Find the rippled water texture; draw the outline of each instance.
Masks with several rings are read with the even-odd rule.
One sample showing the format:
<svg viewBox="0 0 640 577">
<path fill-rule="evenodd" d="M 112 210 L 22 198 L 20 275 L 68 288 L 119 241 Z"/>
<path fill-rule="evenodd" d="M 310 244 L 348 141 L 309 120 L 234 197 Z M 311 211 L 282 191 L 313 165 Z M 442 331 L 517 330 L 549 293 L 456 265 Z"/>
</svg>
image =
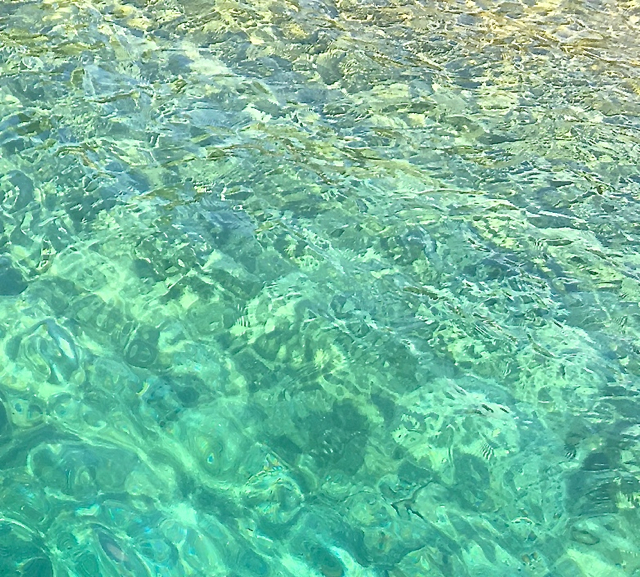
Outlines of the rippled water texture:
<svg viewBox="0 0 640 577">
<path fill-rule="evenodd" d="M 3 1 L 0 7 L 0 574 L 4 577 L 512 577 L 620 577 L 640 575 L 640 251 L 640 2 L 636 1 L 564 1 L 245 0 Z"/>
</svg>

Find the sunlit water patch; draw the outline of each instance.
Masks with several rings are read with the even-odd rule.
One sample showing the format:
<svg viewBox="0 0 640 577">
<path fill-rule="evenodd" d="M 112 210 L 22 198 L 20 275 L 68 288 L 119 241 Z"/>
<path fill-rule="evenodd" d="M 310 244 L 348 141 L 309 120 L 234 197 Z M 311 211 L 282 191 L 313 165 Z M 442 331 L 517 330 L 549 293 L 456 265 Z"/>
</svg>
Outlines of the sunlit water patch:
<svg viewBox="0 0 640 577">
<path fill-rule="evenodd" d="M 134 1 L 121 3 L 60 0 L 0 3 L 0 574 L 9 577 L 177 576 L 246 577 L 375 577 L 464 576 L 619 577 L 640 575 L 640 423 L 639 195 L 640 3 L 626 2 L 336 2 Z"/>
</svg>

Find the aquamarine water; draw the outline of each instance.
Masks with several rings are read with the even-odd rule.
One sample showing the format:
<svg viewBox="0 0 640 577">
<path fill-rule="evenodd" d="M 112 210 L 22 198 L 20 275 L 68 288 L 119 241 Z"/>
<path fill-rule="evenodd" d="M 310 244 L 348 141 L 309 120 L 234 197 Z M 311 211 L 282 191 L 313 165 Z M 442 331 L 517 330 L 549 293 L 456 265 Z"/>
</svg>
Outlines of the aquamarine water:
<svg viewBox="0 0 640 577">
<path fill-rule="evenodd" d="M 640 5 L 637 0 L 457 1 L 365 0 L 3 0 L 0 4 L 0 577 L 636 577 L 640 576 Z"/>
</svg>

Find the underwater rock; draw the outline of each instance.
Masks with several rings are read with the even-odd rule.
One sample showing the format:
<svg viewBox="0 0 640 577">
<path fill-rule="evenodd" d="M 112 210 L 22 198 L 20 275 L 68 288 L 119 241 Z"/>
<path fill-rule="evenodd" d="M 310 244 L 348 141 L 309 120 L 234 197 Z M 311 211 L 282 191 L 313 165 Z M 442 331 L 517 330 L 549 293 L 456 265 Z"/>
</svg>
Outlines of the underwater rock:
<svg viewBox="0 0 640 577">
<path fill-rule="evenodd" d="M 388 396 L 382 393 L 372 392 L 370 396 L 373 404 L 378 409 L 386 424 L 390 424 L 396 413 L 396 407 L 394 401 Z"/>
<path fill-rule="evenodd" d="M 419 467 L 407 460 L 403 460 L 398 467 L 397 474 L 389 474 L 381 478 L 378 484 L 379 489 L 381 493 L 391 504 L 398 511 L 403 508 L 411 509 L 414 496 L 419 488 L 423 487 L 430 483 L 434 478 L 433 472 L 429 470 Z"/>
<path fill-rule="evenodd" d="M 345 568 L 342 562 L 326 548 L 319 545 L 311 545 L 305 553 L 306 559 L 310 566 L 315 568 L 325 577 L 342 577 L 345 573 Z"/>
<path fill-rule="evenodd" d="M 384 499 L 380 493 L 371 490 L 361 492 L 352 496 L 345 502 L 343 510 L 344 514 L 350 521 L 352 526 L 362 531 L 362 538 L 361 548 L 352 550 L 361 560 L 369 564 L 374 563 L 389 567 L 400 561 L 408 553 L 419 549 L 436 534 L 435 530 L 420 516 L 414 513 L 400 515 L 397 510 Z"/>
<path fill-rule="evenodd" d="M 5 437 L 9 435 L 11 430 L 11 424 L 5 405 L 4 399 L 0 395 L 0 439 Z"/>
<path fill-rule="evenodd" d="M 66 207 L 66 211 L 76 231 L 82 230 L 85 224 L 94 220 L 99 212 L 105 209 L 105 202 L 96 194 L 88 194 L 84 191 L 80 190 L 75 194 L 68 193 L 69 202 Z"/>
<path fill-rule="evenodd" d="M 229 565 L 236 571 L 231 575 L 236 575 L 244 577 L 266 577 L 271 574 L 270 567 L 263 557 L 251 549 L 246 546 L 242 546 L 229 561 Z"/>
<path fill-rule="evenodd" d="M 194 376 L 190 378 L 190 382 L 181 383 L 174 387 L 175 394 L 183 405 L 186 407 L 192 407 L 197 405 L 202 392 L 206 391 L 206 386 L 202 380 Z"/>
<path fill-rule="evenodd" d="M 606 471 L 612 468 L 611 458 L 605 453 L 595 451 L 588 454 L 584 459 L 582 465 L 582 469 L 589 472 L 602 471 Z"/>
<path fill-rule="evenodd" d="M 72 336 L 52 319 L 46 319 L 37 323 L 21 335 L 17 335 L 7 342 L 6 349 L 8 356 L 13 359 L 19 360 L 33 372 L 53 384 L 62 385 L 68 383 L 80 366 L 79 353 Z"/>
<path fill-rule="evenodd" d="M 300 447 L 286 435 L 277 435 L 269 438 L 269 446 L 282 458 L 287 462 L 294 463 L 302 453 L 302 451 Z"/>
<path fill-rule="evenodd" d="M 124 348 L 134 326 L 127 318 L 120 308 L 105 301 L 97 295 L 91 294 L 76 301 L 72 308 L 72 318 L 79 323 L 83 330 L 90 334 L 92 338 L 102 343 L 108 343 L 115 348 Z"/>
<path fill-rule="evenodd" d="M 157 345 L 160 333 L 158 329 L 148 326 L 140 326 L 134 333 L 126 347 L 124 352 L 125 360 L 132 365 L 141 368 L 148 368 L 154 363 L 157 357 L 158 353 Z"/>
<path fill-rule="evenodd" d="M 21 272 L 12 266 L 11 260 L 7 257 L 0 257 L 0 296 L 16 296 L 25 291 L 28 285 Z"/>
<path fill-rule="evenodd" d="M 304 557 L 309 565 L 320 571 L 321 574 L 339 574 L 341 563 L 331 552 L 330 545 L 334 545 L 348 551 L 361 564 L 368 564 L 367 556 L 364 545 L 364 534 L 361 528 L 347 523 L 341 513 L 333 508 L 326 508 L 322 506 L 304 508 L 289 541 L 292 549 L 296 551 Z"/>
<path fill-rule="evenodd" d="M 23 564 L 21 568 L 21 577 L 53 577 L 53 568 L 51 562 L 48 558 L 38 557 L 30 560 Z"/>
<path fill-rule="evenodd" d="M 455 469 L 455 489 L 454 493 L 457 499 L 463 507 L 468 508 L 475 509 L 483 504 L 488 497 L 488 493 L 491 478 L 489 469 L 485 462 L 479 457 L 466 453 L 455 453 L 453 457 L 453 461 Z"/>
<path fill-rule="evenodd" d="M 90 552 L 85 552 L 78 556 L 75 562 L 76 573 L 82 577 L 93 577 L 101 574 L 99 561 L 94 554 Z"/>
<path fill-rule="evenodd" d="M 32 180 L 20 170 L 13 170 L 8 173 L 5 181 L 0 189 L 0 202 L 5 210 L 13 212 L 22 210 L 34 199 L 34 186 Z"/>
<path fill-rule="evenodd" d="M 75 436 L 65 433 L 60 432 L 50 425 L 43 425 L 30 428 L 20 432 L 16 431 L 11 440 L 6 447 L 0 447 L 4 451 L 1 455 L 3 468 L 15 468 L 25 466 L 30 452 L 41 443 L 48 442 L 61 442 L 65 440 L 76 440 Z"/>
<path fill-rule="evenodd" d="M 22 523 L 3 518 L 0 521 L 0 574 L 4 577 L 52 577 L 53 573 L 50 560 L 44 551 L 44 547 L 38 535 Z"/>
<path fill-rule="evenodd" d="M 176 429 L 176 434 L 182 441 L 205 475 L 218 479 L 222 477 L 231 477 L 235 478 L 243 474 L 239 469 L 246 459 L 247 451 L 250 444 L 244 432 L 234 419 L 227 414 L 228 409 L 231 413 L 238 407 L 220 407 L 215 410 L 202 411 L 200 415 L 194 411 L 184 411 L 175 425 Z"/>
<path fill-rule="evenodd" d="M 45 442 L 32 450 L 30 454 L 30 466 L 33 474 L 50 488 L 78 499 L 95 498 L 99 493 L 119 492 L 124 491 L 127 477 L 134 469 L 138 462 L 136 457 L 122 448 L 101 447 L 77 443 L 68 443 L 53 445 Z"/>
<path fill-rule="evenodd" d="M 178 575 L 179 558 L 179 554 L 174 544 L 164 538 L 156 537 L 155 539 L 152 535 L 136 545 L 141 556 L 153 563 L 156 575 Z"/>
<path fill-rule="evenodd" d="M 55 218 L 43 224 L 43 229 L 46 239 L 49 241 L 56 252 L 61 252 L 66 248 L 73 245 L 74 241 L 74 237 L 72 233 L 69 229 L 69 225 L 60 218 Z"/>
<path fill-rule="evenodd" d="M 592 545 L 596 544 L 601 540 L 595 535 L 587 530 L 574 526 L 571 530 L 571 539 L 577 542 L 588 545 Z"/>
<path fill-rule="evenodd" d="M 97 357 L 87 363 L 87 381 L 90 383 L 100 383 L 100 387 L 102 391 L 115 398 L 123 399 L 128 398 L 133 394 L 137 394 L 142 390 L 143 385 L 141 380 L 126 363 L 108 358 L 104 357 Z"/>
<path fill-rule="evenodd" d="M 244 504 L 257 515 L 261 529 L 269 534 L 278 534 L 283 527 L 288 525 L 294 521 L 301 508 L 304 498 L 301 489 L 294 479 L 281 467 L 276 467 L 270 470 L 262 471 L 250 479 L 244 488 Z"/>
<path fill-rule="evenodd" d="M 301 426 L 310 432 L 310 441 L 307 450 L 321 468 L 335 467 L 351 474 L 357 472 L 364 462 L 364 452 L 367 441 L 368 423 L 352 403 L 346 402 L 336 402 L 330 412 L 325 414 L 319 413 L 309 416 Z"/>
<path fill-rule="evenodd" d="M 167 536 L 179 550 L 181 563 L 188 575 L 224 575 L 229 574 L 222 562 L 222 553 L 218 547 L 225 548 L 231 539 L 228 533 L 220 525 L 209 517 L 207 521 L 207 530 L 197 530 L 168 520 L 165 525 L 165 529 Z"/>
<path fill-rule="evenodd" d="M 242 512 L 239 506 L 222 492 L 201 487 L 194 488 L 196 489 L 191 488 L 190 500 L 196 510 L 202 513 L 218 519 L 238 519 L 242 517 Z"/>
<path fill-rule="evenodd" d="M 157 281 L 162 280 L 163 276 L 156 269 L 149 259 L 141 258 L 136 258 L 132 263 L 132 267 L 134 272 L 139 278 L 144 279 L 152 279 L 153 281 Z"/>
<path fill-rule="evenodd" d="M 154 419 L 160 427 L 164 427 L 168 424 L 176 420 L 184 408 L 173 387 L 171 382 L 152 377 L 146 381 L 145 390 L 141 397 L 151 412 Z"/>
<path fill-rule="evenodd" d="M 58 277 L 46 275 L 48 278 L 39 278 L 37 283 L 33 284 L 32 294 L 42 299 L 51 309 L 55 315 L 60 315 L 66 310 L 74 296 L 77 296 L 78 292 L 75 286 L 71 281 Z"/>
<path fill-rule="evenodd" d="M 116 567 L 118 574 L 123 577 L 142 577 L 150 575 L 147 567 L 141 560 L 131 546 L 126 543 L 122 543 L 114 536 L 108 533 L 106 527 L 99 525 L 94 525 L 93 529 L 97 535 L 97 539 L 103 559 L 109 564 Z M 155 573 L 157 576 L 161 573 Z"/>
<path fill-rule="evenodd" d="M 68 381 L 73 373 L 79 368 L 79 354 L 73 338 L 70 333 L 51 319 L 43 321 L 50 339 L 43 341 L 41 349 L 42 356 L 47 359 L 52 370 L 52 381 L 57 384 L 61 384 Z"/>
<path fill-rule="evenodd" d="M 620 488 L 620 475 L 619 456 L 616 449 L 612 448 L 609 452 L 592 451 L 586 455 L 579 470 L 569 475 L 566 485 L 567 499 L 567 509 L 575 514 L 586 516 L 615 513 L 618 509 L 617 495 Z"/>
<path fill-rule="evenodd" d="M 566 493 L 567 509 L 573 514 L 587 517 L 596 515 L 613 514 L 617 512 L 618 506 L 616 498 L 619 489 L 615 481 L 615 472 L 611 471 L 585 472 L 581 471 L 569 476 L 566 486 Z"/>
</svg>

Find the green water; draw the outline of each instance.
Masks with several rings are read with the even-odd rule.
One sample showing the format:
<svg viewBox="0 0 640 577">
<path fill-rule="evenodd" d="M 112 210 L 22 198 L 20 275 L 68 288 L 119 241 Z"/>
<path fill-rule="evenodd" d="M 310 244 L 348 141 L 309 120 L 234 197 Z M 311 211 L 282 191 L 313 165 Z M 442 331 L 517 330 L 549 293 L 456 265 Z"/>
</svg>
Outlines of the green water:
<svg viewBox="0 0 640 577">
<path fill-rule="evenodd" d="M 261 0 L 1 1 L 0 6 L 0 576 L 5 577 L 539 577 L 638 577 L 640 573 L 640 64 L 639 1 L 551 1 Z"/>
</svg>

